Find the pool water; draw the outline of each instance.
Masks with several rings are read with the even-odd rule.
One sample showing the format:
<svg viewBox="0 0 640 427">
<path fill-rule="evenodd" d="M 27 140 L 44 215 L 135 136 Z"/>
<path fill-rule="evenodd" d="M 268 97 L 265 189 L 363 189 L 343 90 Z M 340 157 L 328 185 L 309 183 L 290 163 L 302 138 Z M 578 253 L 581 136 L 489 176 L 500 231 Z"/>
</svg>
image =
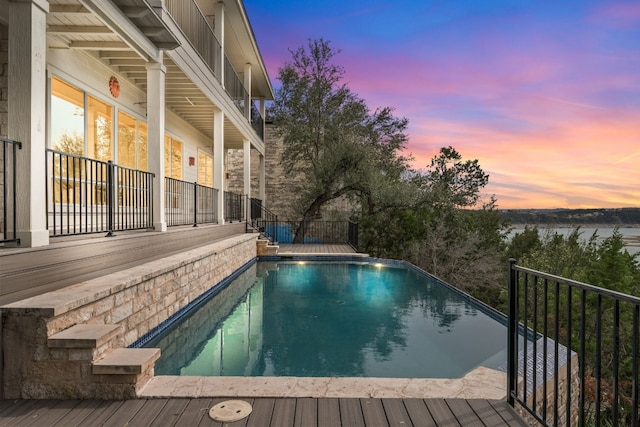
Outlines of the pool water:
<svg viewBox="0 0 640 427">
<path fill-rule="evenodd" d="M 349 377 L 437 378 L 459 378 L 478 366 L 497 367 L 506 361 L 507 328 L 485 307 L 416 269 L 376 263 L 286 262 L 267 262 L 259 261 L 247 269 L 227 287 L 145 346 L 161 348 L 162 354 L 155 367 L 155 375 Z"/>
</svg>

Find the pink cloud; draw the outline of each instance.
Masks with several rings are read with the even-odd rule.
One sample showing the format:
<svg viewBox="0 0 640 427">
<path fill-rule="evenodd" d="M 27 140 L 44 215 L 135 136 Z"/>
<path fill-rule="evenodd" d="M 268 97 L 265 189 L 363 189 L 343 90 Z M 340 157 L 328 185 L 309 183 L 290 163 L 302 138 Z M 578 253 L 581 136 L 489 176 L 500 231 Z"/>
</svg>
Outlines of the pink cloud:
<svg viewBox="0 0 640 427">
<path fill-rule="evenodd" d="M 636 1 L 629 1 L 625 2 L 610 2 L 596 7 L 590 17 L 591 22 L 609 27 L 627 29 L 631 29 L 638 26 L 640 23 L 640 3 Z"/>
</svg>

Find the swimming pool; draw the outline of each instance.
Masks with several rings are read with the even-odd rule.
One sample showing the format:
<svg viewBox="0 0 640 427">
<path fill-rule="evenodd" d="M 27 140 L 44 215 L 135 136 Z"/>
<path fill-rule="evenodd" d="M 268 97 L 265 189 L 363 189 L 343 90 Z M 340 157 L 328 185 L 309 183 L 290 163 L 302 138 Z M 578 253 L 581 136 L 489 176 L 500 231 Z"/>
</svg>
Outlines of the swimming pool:
<svg viewBox="0 0 640 427">
<path fill-rule="evenodd" d="M 251 264 L 213 297 L 207 300 L 144 345 L 161 348 L 162 355 L 155 365 L 155 375 L 341 377 L 442 378 L 459 378 L 480 365 L 494 369 L 506 361 L 506 328 L 500 316 L 486 307 L 425 273 L 402 264 L 369 260 L 364 262 L 259 261 Z"/>
</svg>

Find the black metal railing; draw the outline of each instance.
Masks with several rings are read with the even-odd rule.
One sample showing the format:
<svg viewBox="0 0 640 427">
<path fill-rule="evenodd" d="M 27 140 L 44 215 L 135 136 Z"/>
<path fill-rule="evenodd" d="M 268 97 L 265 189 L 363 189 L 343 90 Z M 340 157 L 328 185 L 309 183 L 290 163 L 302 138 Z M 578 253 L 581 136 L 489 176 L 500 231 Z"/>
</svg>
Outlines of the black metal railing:
<svg viewBox="0 0 640 427">
<path fill-rule="evenodd" d="M 111 235 L 116 231 L 153 228 L 153 174 L 119 166 L 111 162 L 104 162 L 54 150 L 46 149 L 47 228 L 52 236 L 74 235 L 106 232 Z"/>
<path fill-rule="evenodd" d="M 191 0 L 166 0 L 165 3 L 167 10 L 187 38 L 217 79 L 220 81 L 221 71 L 222 48 L 211 27 L 195 1 Z"/>
<path fill-rule="evenodd" d="M 243 221 L 244 203 L 244 199 L 243 195 L 225 191 L 224 194 L 224 218 L 225 222 Z"/>
<path fill-rule="evenodd" d="M 260 231 L 271 240 L 276 241 L 282 244 L 348 244 L 358 251 L 358 224 L 350 221 L 279 221 L 271 217 L 260 225 Z"/>
<path fill-rule="evenodd" d="M 508 391 L 508 400 L 511 405 L 519 404 L 534 418 L 545 425 L 588 426 L 639 426 L 640 408 L 639 392 L 640 338 L 640 298 L 518 266 L 511 259 L 509 280 Z M 518 339 L 524 330 L 529 339 Z"/>
<path fill-rule="evenodd" d="M 261 199 L 255 198 L 247 198 L 249 208 L 249 212 L 247 216 L 247 232 L 249 227 L 257 230 L 273 243 L 279 242 L 277 234 L 275 232 L 278 228 L 274 226 L 278 223 L 278 217 L 264 206 Z"/>
<path fill-rule="evenodd" d="M 251 101 L 251 124 L 253 128 L 256 133 L 260 138 L 260 139 L 264 140 L 264 121 L 259 110 L 255 105 L 255 102 Z"/>
<path fill-rule="evenodd" d="M 227 56 L 224 54 L 224 83 L 225 89 L 235 105 L 244 116 L 247 117 L 247 110 L 249 107 L 249 96 L 247 90 L 246 90 L 242 81 L 236 72 Z"/>
<path fill-rule="evenodd" d="M 168 226 L 189 225 L 197 226 L 198 224 L 209 223 L 218 223 L 217 212 L 217 204 L 218 190 L 214 188 L 200 185 L 196 182 L 188 182 L 168 177 L 165 177 L 165 218 Z"/>
<path fill-rule="evenodd" d="M 16 166 L 17 150 L 22 149 L 22 142 L 0 137 L 2 144 L 2 149 L 0 152 L 0 167 L 2 168 L 0 172 L 0 178 L 1 196 L 0 200 L 2 215 L 0 218 L 0 243 L 16 242 L 19 246 L 20 241 L 17 235 L 17 202 L 16 175 L 17 171 Z"/>
<path fill-rule="evenodd" d="M 358 223 L 353 222 L 349 220 L 348 231 L 348 242 L 357 252 L 359 249 L 359 227 Z"/>
</svg>

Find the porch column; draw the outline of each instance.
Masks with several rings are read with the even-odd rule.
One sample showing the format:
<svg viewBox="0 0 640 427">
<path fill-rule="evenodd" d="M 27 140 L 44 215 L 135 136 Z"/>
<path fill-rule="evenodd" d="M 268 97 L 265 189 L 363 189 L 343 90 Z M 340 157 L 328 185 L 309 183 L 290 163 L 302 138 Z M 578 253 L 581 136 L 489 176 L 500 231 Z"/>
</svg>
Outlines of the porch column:
<svg viewBox="0 0 640 427">
<path fill-rule="evenodd" d="M 147 115 L 148 137 L 148 157 L 149 171 L 155 174 L 153 190 L 153 207 L 154 229 L 157 231 L 166 231 L 167 227 L 165 215 L 165 187 L 164 144 L 165 122 L 165 81 L 166 67 L 160 62 L 150 62 L 146 64 L 147 74 Z M 160 53 L 160 60 L 162 60 L 162 53 Z"/>
<path fill-rule="evenodd" d="M 249 140 L 244 140 L 243 143 L 243 192 L 246 197 L 251 197 L 251 144 Z"/>
<path fill-rule="evenodd" d="M 215 110 L 214 115 L 214 128 L 213 149 L 214 161 L 213 170 L 213 185 L 218 191 L 217 216 L 219 224 L 224 224 L 224 149 L 224 114 L 222 110 Z"/>
<path fill-rule="evenodd" d="M 44 0 L 9 1 L 8 50 L 8 86 L 9 90 L 8 111 L 8 138 L 22 142 L 22 150 L 17 150 L 16 169 L 17 214 L 16 223 L 17 236 L 22 247 L 33 247 L 49 245 L 49 234 L 46 224 L 47 207 L 45 179 L 46 117 L 47 89 L 46 84 L 46 18 L 49 8 L 48 2 Z"/>
<path fill-rule="evenodd" d="M 266 171 L 265 154 L 260 155 L 259 176 L 259 189 L 260 199 L 263 200 L 263 203 L 266 203 L 266 192 L 265 188 L 266 178 Z M 263 142 L 265 142 L 265 153 L 267 149 L 266 142 L 267 138 L 266 131 L 266 103 L 264 98 L 260 98 L 259 103 L 260 114 L 263 119 L 263 124 L 262 128 L 263 134 Z"/>
<path fill-rule="evenodd" d="M 259 159 L 259 197 L 263 202 L 263 206 L 266 202 L 265 179 L 265 169 L 266 171 L 265 162 L 265 156 L 260 154 Z"/>
</svg>

